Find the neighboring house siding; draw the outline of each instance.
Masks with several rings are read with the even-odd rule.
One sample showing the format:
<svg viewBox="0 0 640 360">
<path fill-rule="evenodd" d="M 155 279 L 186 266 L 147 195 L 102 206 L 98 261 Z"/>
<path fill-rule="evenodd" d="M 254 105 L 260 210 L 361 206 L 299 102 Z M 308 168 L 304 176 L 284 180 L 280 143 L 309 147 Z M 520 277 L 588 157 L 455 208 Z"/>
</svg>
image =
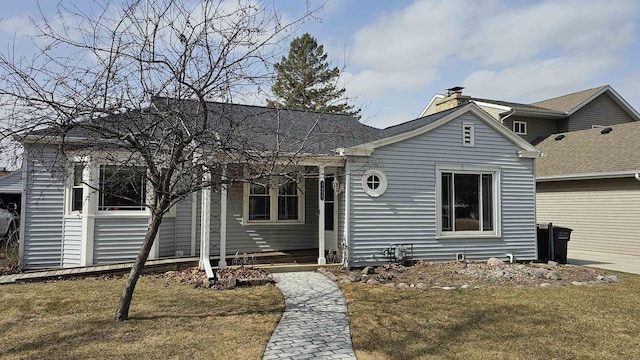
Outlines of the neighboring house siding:
<svg viewBox="0 0 640 360">
<path fill-rule="evenodd" d="M 60 174 L 53 176 L 49 168 L 61 167 L 55 164 L 63 162 L 57 161 L 56 152 L 52 149 L 45 147 L 40 151 L 35 152 L 25 148 L 26 194 L 23 200 L 23 206 L 25 207 L 24 230 L 22 237 L 23 254 L 22 265 L 25 269 L 50 268 L 60 267 L 61 263 L 64 205 L 64 182 Z"/>
<path fill-rule="evenodd" d="M 148 218 L 121 218 L 113 219 L 104 217 L 95 219 L 94 260 L 94 264 L 100 264 L 126 262 L 134 261 L 140 249 L 147 231 L 148 223 Z"/>
<path fill-rule="evenodd" d="M 496 108 L 479 105 L 478 105 L 481 109 L 488 113 L 494 118 L 499 121 L 500 121 L 500 114 L 506 111 L 504 110 L 496 109 Z"/>
<path fill-rule="evenodd" d="M 511 116 L 504 120 L 504 125 L 511 131 L 513 131 L 513 121 L 519 121 L 526 122 L 527 131 L 527 135 L 518 135 L 527 141 L 530 142 L 539 137 L 544 138 L 548 137 L 550 135 L 558 132 L 558 122 L 562 120 L 554 119 L 531 118 L 525 117 Z"/>
<path fill-rule="evenodd" d="M 80 266 L 81 249 L 82 231 L 82 220 L 80 219 L 64 218 L 64 228 L 63 259 L 62 266 L 67 267 Z"/>
<path fill-rule="evenodd" d="M 188 198 L 179 202 L 176 206 L 175 229 L 175 251 L 182 251 L 184 256 L 190 256 L 191 252 L 191 238 L 192 206 L 191 196 L 186 197 Z"/>
<path fill-rule="evenodd" d="M 520 149 L 469 113 L 427 133 L 393 144 L 376 149 L 370 158 L 351 158 L 348 167 L 351 175 L 350 194 L 350 238 L 349 249 L 350 267 L 383 262 L 382 251 L 392 243 L 414 243 L 414 254 L 416 258 L 434 261 L 450 261 L 456 259 L 456 253 L 464 253 L 468 259 L 481 260 L 494 256 L 506 259 L 505 253 L 512 252 L 520 260 L 536 258 L 535 233 L 535 183 L 532 159 L 519 159 L 515 153 Z M 490 239 L 436 239 L 436 164 L 457 164 L 499 166 L 501 170 L 502 237 Z M 361 184 L 361 176 L 367 168 L 381 168 L 388 176 L 388 189 L 380 198 L 371 198 L 364 193 Z M 473 122 L 475 126 L 475 147 L 462 147 L 462 122 Z"/>
<path fill-rule="evenodd" d="M 569 131 L 574 131 L 578 130 L 591 129 L 593 125 L 599 125 L 603 126 L 619 124 L 634 121 L 608 94 L 603 93 L 570 116 L 569 125 Z"/>
<path fill-rule="evenodd" d="M 634 179 L 611 179 L 553 182 L 541 182 L 537 184 L 537 216 L 538 222 L 551 222 L 556 225 L 568 227 L 573 229 L 568 246 L 569 258 L 572 250 L 633 255 L 640 255 L 640 183 Z"/>
<path fill-rule="evenodd" d="M 159 229 L 159 234 L 158 238 L 159 244 L 159 257 L 171 257 L 175 256 L 175 218 L 171 217 L 164 217 Z"/>
</svg>

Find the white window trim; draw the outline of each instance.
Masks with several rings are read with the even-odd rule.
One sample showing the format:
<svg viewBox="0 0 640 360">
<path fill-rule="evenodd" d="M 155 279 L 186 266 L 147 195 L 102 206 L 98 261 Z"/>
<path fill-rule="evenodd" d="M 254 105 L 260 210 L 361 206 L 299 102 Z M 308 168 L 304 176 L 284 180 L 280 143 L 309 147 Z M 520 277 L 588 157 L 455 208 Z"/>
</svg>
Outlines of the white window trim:
<svg viewBox="0 0 640 360">
<path fill-rule="evenodd" d="M 437 231 L 436 236 L 437 239 L 458 239 L 463 238 L 468 239 L 479 238 L 477 239 L 496 238 L 501 238 L 501 189 L 500 185 L 501 181 L 501 173 L 498 167 L 470 165 L 463 165 L 453 164 L 451 165 L 444 164 L 440 165 L 436 165 L 436 226 Z M 468 174 L 491 173 L 493 178 L 493 183 L 492 190 L 494 195 L 493 204 L 493 208 L 494 230 L 490 231 L 442 231 L 442 173 L 444 172 L 450 172 L 456 174 L 466 173 Z"/>
<path fill-rule="evenodd" d="M 243 185 L 243 212 L 242 225 L 248 225 L 252 226 L 257 225 L 301 225 L 305 224 L 305 178 L 301 176 L 299 181 L 297 183 L 298 205 L 298 220 L 278 220 L 278 176 L 273 176 L 269 187 L 270 209 L 270 220 L 249 220 L 249 203 L 250 183 L 246 182 Z"/>
<path fill-rule="evenodd" d="M 64 207 L 64 217 L 71 219 L 78 219 L 83 216 L 91 216 L 97 218 L 110 218 L 114 217 L 121 218 L 147 218 L 151 215 L 148 208 L 141 210 L 98 210 L 99 205 L 100 187 L 100 167 L 103 165 L 114 165 L 107 162 L 94 163 L 87 157 L 75 157 L 67 166 L 67 178 L 65 182 Z M 96 198 L 94 208 L 90 210 L 88 214 L 85 214 L 81 211 L 72 211 L 73 191 L 73 186 L 74 164 L 84 163 L 85 166 L 90 166 L 94 168 L 94 172 L 98 178 L 96 179 L 97 190 L 94 190 Z M 174 204 L 164 216 L 166 218 L 174 218 L 176 215 L 177 204 Z M 147 193 L 147 203 L 151 199 L 148 191 L 150 184 L 148 181 L 146 185 Z M 83 194 L 84 201 L 87 201 L 89 194 Z"/>
<path fill-rule="evenodd" d="M 386 174 L 382 170 L 378 169 L 370 169 L 365 171 L 361 179 L 361 185 L 364 192 L 369 196 L 375 198 L 382 196 L 386 191 L 388 187 L 388 180 Z M 370 188 L 367 183 L 367 178 L 373 175 L 377 176 L 380 180 L 379 188 L 374 189 Z"/>
<path fill-rule="evenodd" d="M 515 134 L 522 135 L 527 135 L 527 123 L 524 121 L 513 121 L 512 125 L 512 129 Z M 520 129 L 524 128 L 524 131 L 516 131 L 516 124 L 520 126 Z"/>
</svg>

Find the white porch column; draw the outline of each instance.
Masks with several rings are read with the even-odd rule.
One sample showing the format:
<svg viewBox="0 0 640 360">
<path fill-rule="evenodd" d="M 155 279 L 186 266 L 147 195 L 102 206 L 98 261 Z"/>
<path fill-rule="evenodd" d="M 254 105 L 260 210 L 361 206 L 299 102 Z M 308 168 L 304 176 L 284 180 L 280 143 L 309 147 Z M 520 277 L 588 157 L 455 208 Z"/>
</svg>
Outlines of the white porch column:
<svg viewBox="0 0 640 360">
<path fill-rule="evenodd" d="M 200 258 L 199 265 L 201 270 L 207 270 L 207 266 L 210 268 L 210 218 L 211 196 L 211 187 L 206 187 L 202 189 L 201 223 L 201 235 Z M 205 172 L 202 179 L 206 182 L 210 182 L 211 176 L 209 172 Z"/>
<path fill-rule="evenodd" d="M 318 264 L 322 265 L 326 264 L 325 251 L 325 196 L 326 196 L 324 187 L 325 185 L 325 169 L 323 164 L 317 168 L 319 168 L 319 179 L 318 183 L 319 189 L 319 251 Z"/>
<path fill-rule="evenodd" d="M 99 168 L 92 161 L 88 161 L 85 166 L 82 172 L 83 190 L 82 219 L 81 249 L 80 256 L 80 266 L 87 266 L 93 264 L 94 246 L 94 232 L 95 214 L 97 210 L 97 192 L 93 189 L 97 189 L 99 185 Z"/>
<path fill-rule="evenodd" d="M 221 195 L 220 204 L 221 208 L 220 215 L 220 248 L 219 257 L 220 257 L 218 265 L 219 269 L 223 269 L 227 267 L 226 256 L 226 238 L 227 204 L 227 184 L 224 182 L 227 180 L 226 169 L 224 165 L 222 174 Z"/>
</svg>

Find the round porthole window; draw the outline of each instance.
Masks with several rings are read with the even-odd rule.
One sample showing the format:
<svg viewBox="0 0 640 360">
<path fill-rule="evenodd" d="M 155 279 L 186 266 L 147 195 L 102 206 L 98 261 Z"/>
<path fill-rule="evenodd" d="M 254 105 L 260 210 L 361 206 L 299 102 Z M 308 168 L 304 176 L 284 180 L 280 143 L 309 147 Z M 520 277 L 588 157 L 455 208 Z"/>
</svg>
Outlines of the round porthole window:
<svg viewBox="0 0 640 360">
<path fill-rule="evenodd" d="M 379 197 L 386 191 L 388 184 L 386 175 L 381 170 L 377 169 L 370 169 L 365 172 L 362 178 L 362 187 L 366 194 L 372 197 Z"/>
</svg>

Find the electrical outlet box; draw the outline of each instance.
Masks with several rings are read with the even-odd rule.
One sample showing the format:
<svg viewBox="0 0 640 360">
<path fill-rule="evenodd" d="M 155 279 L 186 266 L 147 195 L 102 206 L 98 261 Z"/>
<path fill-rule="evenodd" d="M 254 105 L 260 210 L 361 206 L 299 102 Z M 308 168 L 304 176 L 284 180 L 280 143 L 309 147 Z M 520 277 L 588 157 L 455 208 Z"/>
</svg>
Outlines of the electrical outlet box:
<svg viewBox="0 0 640 360">
<path fill-rule="evenodd" d="M 460 262 L 465 260 L 465 256 L 464 253 L 456 253 L 456 261 L 459 261 Z"/>
<path fill-rule="evenodd" d="M 175 255 L 176 257 L 180 257 L 184 256 L 184 251 L 180 251 L 182 250 L 178 251 L 175 251 Z"/>
</svg>

